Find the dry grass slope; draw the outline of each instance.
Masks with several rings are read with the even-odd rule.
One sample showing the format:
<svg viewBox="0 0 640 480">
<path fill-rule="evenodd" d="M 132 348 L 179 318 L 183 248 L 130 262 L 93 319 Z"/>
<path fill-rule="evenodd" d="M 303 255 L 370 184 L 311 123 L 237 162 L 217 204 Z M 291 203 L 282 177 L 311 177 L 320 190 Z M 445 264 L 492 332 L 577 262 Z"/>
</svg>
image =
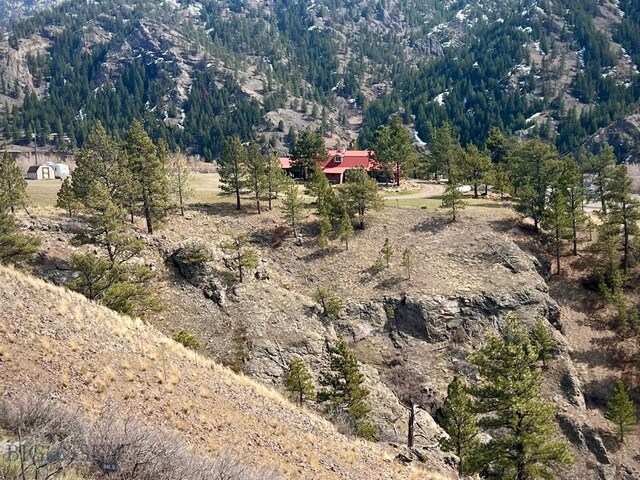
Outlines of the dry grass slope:
<svg viewBox="0 0 640 480">
<path fill-rule="evenodd" d="M 46 394 L 71 405 L 80 406 L 89 416 L 110 409 L 139 420 L 148 426 L 181 436 L 194 452 L 212 454 L 231 451 L 245 462 L 277 468 L 285 478 L 328 479 L 422 479 L 447 478 L 395 462 L 392 450 L 339 435 L 330 423 L 295 406 L 275 392 L 242 376 L 238 376 L 226 369 L 186 349 L 139 320 L 120 316 L 73 293 L 11 269 L 0 267 L 0 388 L 6 391 L 27 391 Z"/>
</svg>

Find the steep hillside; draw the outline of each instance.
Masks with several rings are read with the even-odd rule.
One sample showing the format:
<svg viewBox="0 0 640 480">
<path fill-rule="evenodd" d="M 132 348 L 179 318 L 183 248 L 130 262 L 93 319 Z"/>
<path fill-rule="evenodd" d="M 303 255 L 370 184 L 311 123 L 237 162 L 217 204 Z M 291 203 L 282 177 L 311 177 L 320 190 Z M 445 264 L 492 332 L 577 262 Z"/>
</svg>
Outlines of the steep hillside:
<svg viewBox="0 0 640 480">
<path fill-rule="evenodd" d="M 392 451 L 373 444 L 351 440 L 338 434 L 328 422 L 295 407 L 275 393 L 179 346 L 140 321 L 122 317 L 89 302 L 80 296 L 10 269 L 0 268 L 0 364 L 0 383 L 5 394 L 39 392 L 92 415 L 108 409 L 142 422 L 148 427 L 176 435 L 197 453 L 210 454 L 229 451 L 246 463 L 275 469 L 285 478 L 334 479 L 407 478 L 442 478 L 396 462 Z M 438 467 L 447 478 L 454 478 L 444 467 Z"/>
</svg>

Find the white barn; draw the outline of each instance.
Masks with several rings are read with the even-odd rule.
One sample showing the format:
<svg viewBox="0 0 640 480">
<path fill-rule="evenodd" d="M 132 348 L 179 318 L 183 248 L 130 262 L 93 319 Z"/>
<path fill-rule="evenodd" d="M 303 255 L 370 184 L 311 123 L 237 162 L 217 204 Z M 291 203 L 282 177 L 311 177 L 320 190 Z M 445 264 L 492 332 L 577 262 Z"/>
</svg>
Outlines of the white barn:
<svg viewBox="0 0 640 480">
<path fill-rule="evenodd" d="M 30 180 L 55 180 L 56 176 L 55 173 L 55 169 L 50 165 L 36 165 L 29 167 L 27 173 L 26 178 Z"/>
</svg>

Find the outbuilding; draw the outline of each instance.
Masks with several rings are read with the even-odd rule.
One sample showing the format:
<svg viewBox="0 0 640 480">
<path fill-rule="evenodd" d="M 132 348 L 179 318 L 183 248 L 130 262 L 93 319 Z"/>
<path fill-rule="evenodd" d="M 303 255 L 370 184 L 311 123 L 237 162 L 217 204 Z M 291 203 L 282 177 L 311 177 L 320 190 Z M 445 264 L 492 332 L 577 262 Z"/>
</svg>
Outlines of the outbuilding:
<svg viewBox="0 0 640 480">
<path fill-rule="evenodd" d="M 56 176 L 55 173 L 55 169 L 50 165 L 36 165 L 29 167 L 27 173 L 26 178 L 30 180 L 55 180 Z"/>
</svg>

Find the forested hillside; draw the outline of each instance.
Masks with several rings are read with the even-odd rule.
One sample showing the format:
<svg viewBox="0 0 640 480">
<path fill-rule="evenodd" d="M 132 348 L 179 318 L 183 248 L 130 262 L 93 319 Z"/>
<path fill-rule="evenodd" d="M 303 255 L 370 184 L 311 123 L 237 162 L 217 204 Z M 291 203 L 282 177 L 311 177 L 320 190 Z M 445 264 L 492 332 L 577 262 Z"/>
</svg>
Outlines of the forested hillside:
<svg viewBox="0 0 640 480">
<path fill-rule="evenodd" d="M 135 118 L 142 118 L 155 139 L 164 138 L 172 149 L 178 148 L 213 159 L 219 156 L 223 138 L 235 133 L 245 140 L 261 138 L 282 151 L 296 131 L 307 126 L 321 130 L 329 144 L 345 144 L 358 135 L 361 145 L 368 146 L 377 127 L 398 111 L 426 142 L 433 130 L 447 122 L 453 124 L 463 143 L 483 143 L 492 125 L 509 133 L 536 134 L 555 142 L 561 152 L 569 154 L 598 130 L 635 111 L 640 95 L 637 65 L 640 61 L 640 7 L 637 0 L 624 0 L 616 4 L 594 0 L 506 0 L 470 4 L 464 1 L 437 2 L 433 0 L 392 1 L 278 0 L 271 2 L 242 0 L 157 2 L 138 0 L 125 4 L 118 0 L 87 4 L 72 0 L 14 24 L 0 50 L 0 131 L 6 142 L 31 144 L 34 134 L 39 144 L 69 150 L 81 145 L 96 120 L 117 136 Z"/>
</svg>

